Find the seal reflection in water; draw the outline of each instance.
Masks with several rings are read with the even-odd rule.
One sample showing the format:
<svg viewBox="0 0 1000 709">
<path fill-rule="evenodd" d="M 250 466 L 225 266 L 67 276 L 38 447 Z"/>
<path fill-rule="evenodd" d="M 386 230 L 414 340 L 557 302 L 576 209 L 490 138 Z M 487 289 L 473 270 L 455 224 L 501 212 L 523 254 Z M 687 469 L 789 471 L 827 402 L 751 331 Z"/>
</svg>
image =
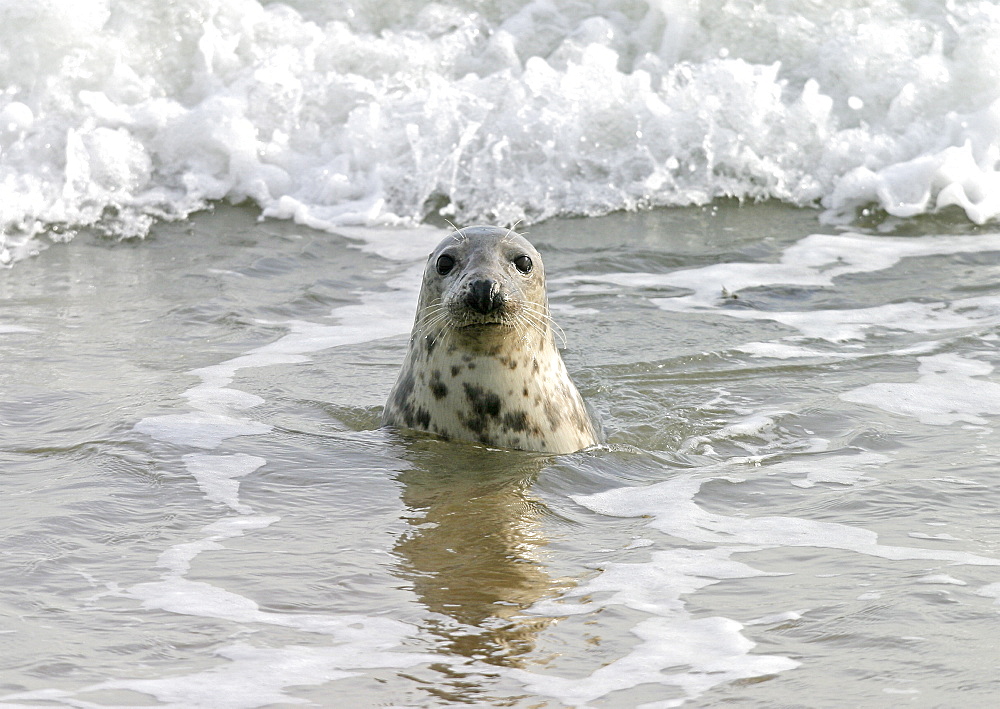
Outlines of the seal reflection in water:
<svg viewBox="0 0 1000 709">
<path fill-rule="evenodd" d="M 556 348 L 545 288 L 545 276 L 541 256 L 527 240 L 510 230 L 494 227 L 466 227 L 445 238 L 430 255 L 424 273 L 415 321 L 404 363 L 384 410 L 381 424 L 433 433 L 447 439 L 469 440 L 493 447 L 567 454 L 597 444 L 598 431 Z"/>
</svg>

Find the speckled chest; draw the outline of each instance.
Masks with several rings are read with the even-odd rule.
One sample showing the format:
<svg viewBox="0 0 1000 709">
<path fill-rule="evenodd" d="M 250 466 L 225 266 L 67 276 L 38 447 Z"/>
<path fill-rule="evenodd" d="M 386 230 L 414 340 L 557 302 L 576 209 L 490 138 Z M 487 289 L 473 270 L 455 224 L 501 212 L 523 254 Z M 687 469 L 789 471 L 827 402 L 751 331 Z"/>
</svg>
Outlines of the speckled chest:
<svg viewBox="0 0 1000 709">
<path fill-rule="evenodd" d="M 433 433 L 446 438 L 473 441 L 496 447 L 553 452 L 570 452 L 595 444 L 597 438 L 591 418 L 551 338 L 552 337 L 517 338 L 480 352 L 462 349 L 446 338 L 442 341 L 423 339 L 412 342 L 401 374 L 389 398 L 383 419 L 384 423 Z"/>
</svg>

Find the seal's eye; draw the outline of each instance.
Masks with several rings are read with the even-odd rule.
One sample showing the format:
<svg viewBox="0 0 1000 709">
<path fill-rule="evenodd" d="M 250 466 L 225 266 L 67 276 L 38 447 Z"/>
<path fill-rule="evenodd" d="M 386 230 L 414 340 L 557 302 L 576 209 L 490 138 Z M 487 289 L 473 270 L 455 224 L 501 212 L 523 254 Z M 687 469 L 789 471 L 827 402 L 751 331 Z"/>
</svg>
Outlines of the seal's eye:
<svg viewBox="0 0 1000 709">
<path fill-rule="evenodd" d="M 530 272 L 533 266 L 531 258 L 526 255 L 521 255 L 513 260 L 513 264 L 521 273 L 526 274 Z"/>
<path fill-rule="evenodd" d="M 437 259 L 436 266 L 437 273 L 442 276 L 445 276 L 452 271 L 455 265 L 455 259 L 451 256 L 447 254 L 443 254 Z"/>
</svg>

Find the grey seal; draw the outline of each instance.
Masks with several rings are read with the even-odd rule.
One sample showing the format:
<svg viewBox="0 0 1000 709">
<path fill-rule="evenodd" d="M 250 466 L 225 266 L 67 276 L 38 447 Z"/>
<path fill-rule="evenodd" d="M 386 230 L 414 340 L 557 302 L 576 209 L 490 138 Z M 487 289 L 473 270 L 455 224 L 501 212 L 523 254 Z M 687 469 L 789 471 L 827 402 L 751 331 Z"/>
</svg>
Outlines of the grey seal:
<svg viewBox="0 0 1000 709">
<path fill-rule="evenodd" d="M 600 434 L 556 347 L 546 291 L 544 267 L 539 253 L 525 238 L 509 229 L 487 226 L 464 227 L 445 238 L 429 256 L 424 272 L 417 311 L 404 363 L 387 400 L 381 425 L 429 432 L 446 439 L 473 441 L 491 447 L 566 454 L 598 444 Z"/>
</svg>

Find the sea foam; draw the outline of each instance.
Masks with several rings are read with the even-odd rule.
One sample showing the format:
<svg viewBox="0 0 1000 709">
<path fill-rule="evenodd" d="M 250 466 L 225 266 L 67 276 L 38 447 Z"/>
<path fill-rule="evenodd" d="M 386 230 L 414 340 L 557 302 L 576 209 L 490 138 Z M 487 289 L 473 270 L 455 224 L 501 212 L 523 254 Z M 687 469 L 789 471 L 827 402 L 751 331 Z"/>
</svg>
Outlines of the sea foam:
<svg viewBox="0 0 1000 709">
<path fill-rule="evenodd" d="M 723 195 L 821 206 L 826 219 L 846 221 L 871 205 L 902 218 L 955 206 L 979 224 L 1000 214 L 1000 8 L 989 2 L 912 3 L 894 0 L 847 4 L 763 2 L 639 3 L 629 0 L 501 3 L 401 2 L 332 5 L 314 0 L 262 4 L 254 0 L 132 0 L 54 0 L 44 3 L 7 0 L 0 4 L 0 214 L 0 261 L 9 262 L 39 249 L 38 233 L 64 240 L 88 225 L 120 237 L 144 235 L 156 219 L 179 219 L 218 200 L 253 201 L 265 214 L 327 229 L 343 225 L 414 224 L 435 212 L 458 221 L 535 221 L 557 215 L 592 215 L 620 209 L 703 203 Z"/>
</svg>

